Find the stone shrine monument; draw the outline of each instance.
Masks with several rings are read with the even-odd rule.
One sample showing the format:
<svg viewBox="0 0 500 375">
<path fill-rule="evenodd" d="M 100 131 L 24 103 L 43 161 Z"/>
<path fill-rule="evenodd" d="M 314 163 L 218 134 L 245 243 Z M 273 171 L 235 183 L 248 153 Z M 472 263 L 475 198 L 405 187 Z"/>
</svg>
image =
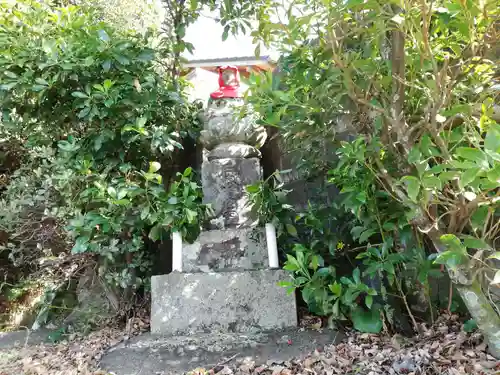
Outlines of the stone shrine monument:
<svg viewBox="0 0 500 375">
<path fill-rule="evenodd" d="M 277 282 L 288 279 L 288 273 L 279 269 L 269 269 L 266 236 L 248 202 L 246 187 L 262 179 L 259 149 L 266 141 L 266 130 L 256 123 L 256 115 L 244 103 L 239 87 L 239 73 L 237 67 L 228 66 L 219 68 L 219 89 L 212 94 L 206 111 L 204 129 L 201 133 L 201 141 L 204 147 L 202 169 L 202 184 L 205 202 L 211 204 L 215 215 L 194 244 L 182 244 L 182 272 L 175 271 L 167 275 L 152 276 L 151 332 L 156 334 L 179 335 L 207 332 L 257 332 L 297 326 L 295 295 L 287 295 L 285 288 L 279 286 Z"/>
</svg>

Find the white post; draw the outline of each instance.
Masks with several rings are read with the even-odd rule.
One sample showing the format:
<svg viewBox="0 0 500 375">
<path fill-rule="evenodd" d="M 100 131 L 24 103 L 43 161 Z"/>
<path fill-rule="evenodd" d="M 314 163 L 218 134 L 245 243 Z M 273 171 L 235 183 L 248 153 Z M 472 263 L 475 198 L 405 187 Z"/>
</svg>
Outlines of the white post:
<svg viewBox="0 0 500 375">
<path fill-rule="evenodd" d="M 172 271 L 175 271 L 182 272 L 182 237 L 180 233 L 176 231 L 172 233 Z"/>
<path fill-rule="evenodd" d="M 266 235 L 266 239 L 268 252 L 269 268 L 273 269 L 274 268 L 279 268 L 278 252 L 276 234 L 276 230 L 275 226 L 271 223 L 266 223 L 265 225 Z"/>
</svg>

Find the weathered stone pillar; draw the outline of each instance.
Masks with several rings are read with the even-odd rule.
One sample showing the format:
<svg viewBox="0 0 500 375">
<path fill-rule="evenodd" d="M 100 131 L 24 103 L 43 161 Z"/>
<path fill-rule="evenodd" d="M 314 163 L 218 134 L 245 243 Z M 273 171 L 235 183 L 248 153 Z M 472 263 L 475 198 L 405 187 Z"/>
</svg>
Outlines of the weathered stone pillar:
<svg viewBox="0 0 500 375">
<path fill-rule="evenodd" d="M 266 130 L 256 122 L 256 117 L 245 104 L 238 89 L 238 70 L 232 66 L 221 69 L 219 81 L 220 89 L 212 94 L 206 113 L 205 125 L 200 137 L 204 150 L 202 168 L 202 184 L 205 202 L 212 205 L 214 216 L 206 229 L 193 244 L 185 244 L 182 249 L 183 255 L 182 273 L 175 272 L 168 275 L 153 276 L 152 283 L 151 329 L 153 333 L 170 334 L 182 334 L 211 331 L 232 332 L 245 332 L 286 328 L 297 324 L 295 297 L 287 294 L 285 289 L 278 286 L 278 282 L 289 277 L 284 271 L 268 269 L 267 251 L 264 230 L 258 226 L 258 220 L 249 204 L 246 187 L 262 179 L 259 148 L 265 143 Z"/>
<path fill-rule="evenodd" d="M 202 165 L 202 184 L 205 202 L 211 204 L 215 212 L 215 216 L 211 222 L 210 229 L 239 228 L 247 228 L 257 225 L 257 219 L 250 208 L 245 187 L 255 183 L 262 179 L 262 169 L 260 163 L 261 152 L 257 149 L 264 145 L 267 135 L 265 127 L 257 125 L 255 116 L 248 108 L 244 108 L 243 98 L 211 98 L 208 105 L 205 126 L 201 134 L 201 141 L 205 148 L 204 157 Z M 244 116 L 239 117 L 243 110 L 247 111 Z"/>
</svg>

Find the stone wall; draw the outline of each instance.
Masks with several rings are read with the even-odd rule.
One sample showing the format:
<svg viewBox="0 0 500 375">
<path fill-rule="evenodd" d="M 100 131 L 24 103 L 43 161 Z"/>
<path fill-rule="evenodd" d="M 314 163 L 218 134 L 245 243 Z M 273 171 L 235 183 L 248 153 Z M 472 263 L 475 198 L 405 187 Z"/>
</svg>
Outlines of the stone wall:
<svg viewBox="0 0 500 375">
<path fill-rule="evenodd" d="M 289 203 L 293 205 L 297 210 L 302 210 L 306 208 L 309 201 L 313 201 L 318 200 L 322 203 L 328 204 L 334 201 L 338 195 L 338 189 L 331 184 L 326 183 L 323 177 L 317 178 L 311 178 L 303 175 L 297 168 L 297 162 L 301 155 L 297 152 L 293 153 L 287 152 L 282 139 L 279 135 L 276 128 L 267 128 L 268 134 L 268 140 L 261 149 L 262 153 L 262 162 L 264 179 L 268 177 L 277 170 L 284 171 L 288 170 L 289 172 L 282 174 L 286 189 L 292 190 L 288 196 Z M 354 131 L 350 130 L 350 121 L 346 118 L 339 120 L 338 137 L 339 140 L 349 140 L 353 138 Z M 325 160 L 334 161 L 336 157 L 335 152 L 335 148 L 330 147 L 324 157 Z"/>
</svg>

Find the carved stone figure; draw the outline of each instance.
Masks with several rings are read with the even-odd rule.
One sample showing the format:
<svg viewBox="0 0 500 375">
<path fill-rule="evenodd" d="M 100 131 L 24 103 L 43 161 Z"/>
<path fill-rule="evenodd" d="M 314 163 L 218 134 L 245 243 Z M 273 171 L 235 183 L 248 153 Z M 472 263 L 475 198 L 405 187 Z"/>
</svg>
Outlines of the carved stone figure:
<svg viewBox="0 0 500 375">
<path fill-rule="evenodd" d="M 240 77 L 238 68 L 234 66 L 224 66 L 219 68 L 219 89 L 212 93 L 211 93 L 210 97 L 213 99 L 228 98 L 242 98 L 243 94 L 240 88 Z"/>
<path fill-rule="evenodd" d="M 240 89 L 239 74 L 236 67 L 228 66 L 219 69 L 219 89 L 212 93 L 204 116 L 205 124 L 200 140 L 206 149 L 210 151 L 208 158 L 213 159 L 228 157 L 260 157 L 259 149 L 264 143 L 267 137 L 265 128 L 257 124 L 257 117 L 250 106 L 245 106 Z"/>
<path fill-rule="evenodd" d="M 238 69 L 232 65 L 219 68 L 219 89 L 212 93 L 204 118 L 205 122 L 200 138 L 201 142 L 206 150 L 202 171 L 204 198 L 207 203 L 211 203 L 215 213 L 215 217 L 212 221 L 212 228 L 241 227 L 255 226 L 256 221 L 248 204 L 248 199 L 245 187 L 256 182 L 262 178 L 261 168 L 259 159 L 261 155 L 259 149 L 264 143 L 267 137 L 266 129 L 257 123 L 257 116 L 248 105 L 244 105 L 243 95 L 240 90 L 240 79 Z"/>
</svg>

